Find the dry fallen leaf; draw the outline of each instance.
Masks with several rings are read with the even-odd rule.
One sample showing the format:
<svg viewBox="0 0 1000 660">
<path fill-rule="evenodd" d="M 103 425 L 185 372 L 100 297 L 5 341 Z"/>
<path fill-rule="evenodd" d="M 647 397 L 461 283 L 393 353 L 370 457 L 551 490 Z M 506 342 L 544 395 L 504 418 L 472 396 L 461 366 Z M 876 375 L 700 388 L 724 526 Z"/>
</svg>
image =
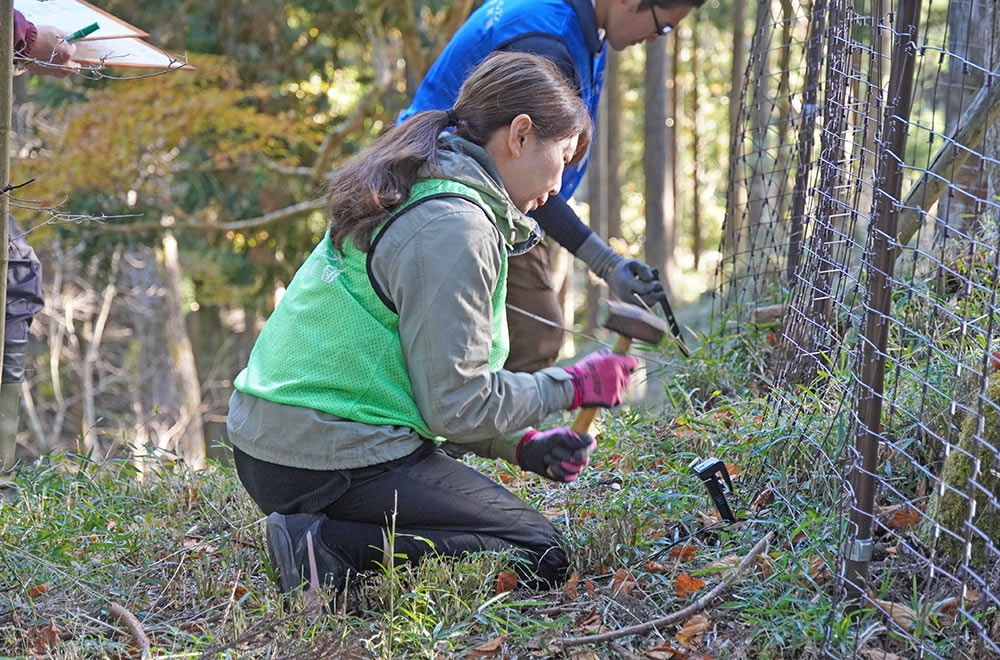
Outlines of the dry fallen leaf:
<svg viewBox="0 0 1000 660">
<path fill-rule="evenodd" d="M 497 595 L 511 591 L 512 591 L 517 587 L 518 581 L 516 573 L 509 571 L 499 572 L 497 577 L 496 592 Z"/>
<path fill-rule="evenodd" d="M 49 622 L 46 626 L 37 626 L 29 627 L 25 632 L 25 636 L 28 656 L 46 656 L 49 652 L 61 639 L 61 634 L 59 630 L 55 625 L 53 618 Z"/>
<path fill-rule="evenodd" d="M 28 589 L 26 593 L 27 597 L 32 599 L 38 597 L 38 596 L 47 592 L 49 588 L 47 583 L 42 583 Z"/>
<path fill-rule="evenodd" d="M 688 658 L 689 654 L 672 646 L 670 642 L 665 640 L 660 644 L 655 647 L 648 649 L 643 652 L 643 656 L 652 660 L 683 660 Z"/>
<path fill-rule="evenodd" d="M 581 651 L 572 652 L 570 656 L 570 660 L 601 660 L 600 656 L 598 656 L 595 652 L 588 650 Z"/>
<path fill-rule="evenodd" d="M 700 613 L 692 616 L 684 623 L 679 631 L 675 634 L 675 638 L 686 648 L 691 648 L 697 644 L 697 637 L 710 627 L 710 619 L 708 615 L 704 613 Z"/>
<path fill-rule="evenodd" d="M 602 627 L 602 616 L 596 610 L 596 606 L 588 612 L 581 613 L 576 619 L 575 624 L 577 628 L 585 632 L 600 632 Z"/>
<path fill-rule="evenodd" d="M 831 573 L 827 567 L 824 558 L 820 555 L 815 555 L 810 560 L 809 575 L 817 584 L 821 584 L 831 577 Z"/>
<path fill-rule="evenodd" d="M 708 527 L 720 522 L 721 518 L 717 512 L 706 513 L 700 510 L 696 512 L 703 526 L 704 527 Z"/>
<path fill-rule="evenodd" d="M 896 623 L 905 630 L 911 632 L 914 630 L 918 616 L 913 609 L 906 605 L 877 599 L 872 599 L 876 604 L 891 616 Z"/>
<path fill-rule="evenodd" d="M 895 654 L 880 650 L 872 649 L 865 649 L 858 652 L 867 660 L 904 660 L 902 657 Z"/>
<path fill-rule="evenodd" d="M 247 589 L 242 585 L 237 583 L 235 584 L 232 583 L 228 584 L 224 584 L 221 588 L 228 597 L 231 593 L 233 600 L 239 600 L 247 593 Z"/>
<path fill-rule="evenodd" d="M 907 505 L 899 507 L 888 521 L 887 526 L 891 529 L 899 531 L 907 529 L 916 524 L 919 520 L 920 515 L 917 509 L 911 506 Z"/>
<path fill-rule="evenodd" d="M 596 593 L 596 590 L 593 584 L 590 580 L 585 580 L 584 583 L 585 588 L 589 597 L 594 597 Z"/>
<path fill-rule="evenodd" d="M 574 571 L 563 588 L 563 595 L 566 600 L 575 600 L 578 595 L 578 585 L 580 577 L 578 571 Z"/>
<path fill-rule="evenodd" d="M 189 510 L 198 499 L 199 495 L 197 490 L 192 486 L 188 484 L 184 484 L 183 489 L 184 498 L 186 506 Z"/>
<path fill-rule="evenodd" d="M 738 464 L 734 463 L 726 463 L 726 468 L 729 475 L 732 479 L 738 478 L 742 471 Z"/>
<path fill-rule="evenodd" d="M 722 571 L 724 572 L 736 567 L 741 563 L 742 559 L 739 555 L 731 554 L 714 561 L 705 566 L 706 570 Z"/>
<path fill-rule="evenodd" d="M 689 545 L 680 545 L 672 548 L 669 555 L 670 559 L 674 560 L 687 561 L 694 559 L 697 547 Z"/>
<path fill-rule="evenodd" d="M 681 573 L 675 581 L 674 588 L 678 596 L 682 598 L 706 586 L 706 583 L 702 580 L 697 578 L 693 578 L 687 573 Z"/>
<path fill-rule="evenodd" d="M 636 584 L 635 578 L 624 568 L 620 568 L 613 574 L 611 587 L 614 594 L 622 593 L 623 594 L 629 594 L 635 588 Z"/>
<path fill-rule="evenodd" d="M 646 567 L 646 571 L 652 573 L 662 573 L 669 572 L 670 569 L 668 567 L 653 560 L 649 560 Z"/>
<path fill-rule="evenodd" d="M 770 489 L 765 489 L 754 501 L 751 507 L 752 511 L 759 511 L 774 502 L 774 492 Z"/>
<path fill-rule="evenodd" d="M 218 552 L 218 547 L 210 543 L 204 542 L 197 538 L 191 537 L 185 537 L 183 543 L 183 547 L 190 552 L 192 557 L 199 557 L 205 554 L 212 555 Z"/>
<path fill-rule="evenodd" d="M 774 572 L 776 564 L 775 559 L 771 556 L 764 553 L 760 553 L 757 558 L 756 567 L 757 571 L 761 573 L 762 577 L 766 579 L 771 576 Z"/>
<path fill-rule="evenodd" d="M 477 660 L 494 657 L 501 652 L 507 636 L 503 635 L 488 641 L 473 649 L 465 656 Z"/>
</svg>

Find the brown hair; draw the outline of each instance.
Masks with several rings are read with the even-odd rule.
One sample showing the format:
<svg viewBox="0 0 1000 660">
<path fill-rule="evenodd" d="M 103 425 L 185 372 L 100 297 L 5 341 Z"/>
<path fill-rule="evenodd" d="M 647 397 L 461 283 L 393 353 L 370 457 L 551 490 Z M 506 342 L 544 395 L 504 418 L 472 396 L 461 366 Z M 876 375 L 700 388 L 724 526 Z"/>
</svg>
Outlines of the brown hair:
<svg viewBox="0 0 1000 660">
<path fill-rule="evenodd" d="M 458 136 L 483 147 L 498 129 L 508 126 L 520 114 L 528 115 L 538 138 L 557 139 L 579 135 L 578 146 L 571 163 L 580 161 L 588 151 L 591 122 L 587 109 L 577 92 L 549 60 L 532 54 L 500 52 L 487 57 L 465 80 L 451 111 L 429 110 L 417 114 L 387 132 L 372 145 L 353 157 L 330 176 L 327 197 L 332 243 L 339 250 L 348 236 L 359 249 L 368 251 L 373 230 L 386 219 L 389 212 L 406 200 L 420 168 L 427 163 L 436 166 L 440 132 L 452 124 Z"/>
</svg>

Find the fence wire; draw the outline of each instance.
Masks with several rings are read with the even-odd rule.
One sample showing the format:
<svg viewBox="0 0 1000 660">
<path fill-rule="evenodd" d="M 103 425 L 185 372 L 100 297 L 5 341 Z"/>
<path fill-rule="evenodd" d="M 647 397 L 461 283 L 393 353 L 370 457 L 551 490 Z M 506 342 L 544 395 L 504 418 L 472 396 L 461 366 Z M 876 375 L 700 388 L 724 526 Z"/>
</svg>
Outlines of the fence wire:
<svg viewBox="0 0 1000 660">
<path fill-rule="evenodd" d="M 797 440 L 772 469 L 809 469 L 810 479 L 786 479 L 785 500 L 807 497 L 844 517 L 839 538 L 829 540 L 839 551 L 837 594 L 878 616 L 891 641 L 885 649 L 925 658 L 1000 658 L 1000 302 L 1000 121 L 1000 7 L 995 0 L 761 0 L 757 13 L 733 145 L 728 206 L 715 315 L 749 337 L 771 341 L 766 381 L 775 410 L 799 428 Z M 858 632 L 857 654 L 871 635 Z"/>
</svg>

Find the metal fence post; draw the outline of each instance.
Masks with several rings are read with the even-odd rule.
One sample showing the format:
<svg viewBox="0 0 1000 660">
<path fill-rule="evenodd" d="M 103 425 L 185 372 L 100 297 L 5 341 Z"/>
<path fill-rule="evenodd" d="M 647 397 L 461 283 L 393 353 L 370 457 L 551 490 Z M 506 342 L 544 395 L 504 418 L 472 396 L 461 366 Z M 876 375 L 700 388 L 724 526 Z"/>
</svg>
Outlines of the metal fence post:
<svg viewBox="0 0 1000 660">
<path fill-rule="evenodd" d="M 885 368 L 895 261 L 894 245 L 899 209 L 908 120 L 911 111 L 919 0 L 900 0 L 896 20 L 898 28 L 892 55 L 890 80 L 884 120 L 884 138 L 881 142 L 875 186 L 874 223 L 870 228 L 866 259 L 867 275 L 860 383 L 857 389 L 857 417 L 856 448 L 862 464 L 855 466 L 851 478 L 854 500 L 851 512 L 851 534 L 844 577 L 848 586 L 848 596 L 853 599 L 865 594 L 872 547 L 872 526 L 878 464 Z"/>
</svg>

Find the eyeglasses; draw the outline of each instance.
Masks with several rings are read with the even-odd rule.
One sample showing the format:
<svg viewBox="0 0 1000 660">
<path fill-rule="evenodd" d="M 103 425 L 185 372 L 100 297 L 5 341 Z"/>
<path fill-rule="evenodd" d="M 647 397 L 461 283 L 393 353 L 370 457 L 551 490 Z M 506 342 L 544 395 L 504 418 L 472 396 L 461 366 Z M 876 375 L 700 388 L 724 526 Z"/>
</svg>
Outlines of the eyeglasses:
<svg viewBox="0 0 1000 660">
<path fill-rule="evenodd" d="M 661 26 L 656 15 L 655 10 L 656 4 L 650 4 L 649 6 L 653 19 L 656 30 L 655 29 L 654 37 L 664 36 L 668 34 L 673 30 L 673 26 L 668 24 Z"/>
</svg>

